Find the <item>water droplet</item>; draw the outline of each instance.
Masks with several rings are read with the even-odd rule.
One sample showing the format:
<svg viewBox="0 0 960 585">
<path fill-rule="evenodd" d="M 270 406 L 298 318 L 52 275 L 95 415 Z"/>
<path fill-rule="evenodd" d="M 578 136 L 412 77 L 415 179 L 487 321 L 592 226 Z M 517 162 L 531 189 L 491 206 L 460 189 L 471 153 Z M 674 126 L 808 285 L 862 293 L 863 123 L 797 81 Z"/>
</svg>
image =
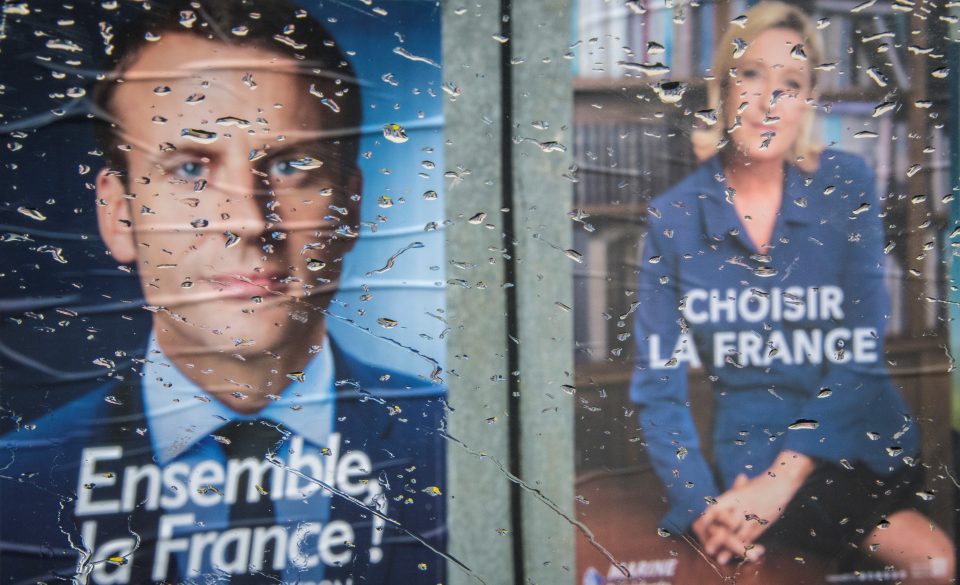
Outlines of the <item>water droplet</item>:
<svg viewBox="0 0 960 585">
<path fill-rule="evenodd" d="M 191 226 L 195 228 L 204 228 L 209 225 L 209 221 L 205 219 L 196 219 L 190 222 Z"/>
<path fill-rule="evenodd" d="M 319 168 L 323 166 L 323 161 L 308 156 L 296 160 L 290 161 L 289 165 L 294 168 L 300 170 L 311 170 Z"/>
<path fill-rule="evenodd" d="M 931 491 L 922 490 L 915 493 L 921 499 L 925 501 L 932 501 L 935 497 L 935 493 Z"/>
<path fill-rule="evenodd" d="M 655 63 L 642 63 L 623 61 L 618 61 L 617 64 L 628 71 L 639 73 L 646 76 L 653 77 L 662 76 L 670 73 L 670 68 L 659 62 Z"/>
<path fill-rule="evenodd" d="M 695 112 L 694 116 L 705 123 L 709 126 L 716 124 L 718 120 L 716 110 L 712 109 L 706 109 Z"/>
<path fill-rule="evenodd" d="M 666 81 L 655 84 L 653 87 L 654 92 L 663 103 L 668 104 L 675 104 L 681 101 L 687 88 L 687 84 L 677 81 Z"/>
<path fill-rule="evenodd" d="M 884 114 L 893 110 L 897 106 L 896 102 L 885 101 L 879 104 L 874 108 L 873 117 L 878 117 Z"/>
<path fill-rule="evenodd" d="M 179 23 L 183 26 L 187 28 L 192 28 L 193 24 L 196 22 L 197 18 L 193 10 L 181 10 L 180 15 Z"/>
<path fill-rule="evenodd" d="M 409 52 L 409 51 L 402 47 L 394 47 L 393 53 L 415 62 L 421 62 L 440 69 L 440 65 L 434 61 L 428 58 L 419 56 Z"/>
<path fill-rule="evenodd" d="M 788 426 L 788 429 L 793 430 L 816 430 L 819 426 L 819 422 L 815 420 L 800 419 Z"/>
<path fill-rule="evenodd" d="M 255 161 L 266 156 L 267 152 L 264 150 L 255 149 L 251 149 L 248 158 L 249 161 Z"/>
<path fill-rule="evenodd" d="M 733 39 L 732 43 L 734 47 L 733 56 L 734 59 L 739 59 L 744 53 L 748 47 L 748 43 L 741 38 L 737 37 Z"/>
<path fill-rule="evenodd" d="M 319 260 L 313 259 L 307 259 L 307 268 L 311 271 L 318 271 L 324 268 L 326 265 L 325 263 Z"/>
<path fill-rule="evenodd" d="M 938 79 L 943 79 L 948 77 L 949 73 L 949 67 L 942 67 L 931 71 L 931 76 Z"/>
<path fill-rule="evenodd" d="M 42 212 L 36 209 L 22 206 L 17 208 L 17 211 L 23 215 L 37 221 L 45 221 L 47 218 Z"/>
<path fill-rule="evenodd" d="M 665 53 L 665 47 L 661 44 L 652 40 L 647 43 L 647 53 L 650 55 L 659 55 Z"/>
<path fill-rule="evenodd" d="M 216 124 L 224 126 L 236 126 L 239 128 L 246 128 L 250 126 L 250 122 L 248 120 L 237 117 L 231 116 L 225 116 L 216 119 Z"/>
<path fill-rule="evenodd" d="M 798 44 L 793 46 L 790 54 L 792 58 L 798 60 L 803 61 L 807 61 L 807 56 L 805 52 L 803 44 Z"/>
<path fill-rule="evenodd" d="M 200 103 L 205 100 L 205 95 L 201 93 L 193 93 L 184 100 L 187 104 L 191 105 L 195 105 Z"/>
<path fill-rule="evenodd" d="M 481 223 L 486 219 L 487 215 L 485 212 L 479 212 L 470 218 L 468 221 L 471 224 L 477 225 Z"/>
<path fill-rule="evenodd" d="M 864 213 L 868 211 L 871 207 L 871 203 L 862 203 L 856 208 L 852 211 L 852 215 L 856 216 Z"/>
<path fill-rule="evenodd" d="M 767 266 L 761 266 L 752 270 L 754 274 L 759 277 L 766 278 L 774 276 L 778 274 L 778 270 L 775 268 Z"/>
<path fill-rule="evenodd" d="M 42 245 L 35 250 L 40 253 L 46 253 L 50 255 L 56 262 L 63 264 L 67 264 L 68 262 L 63 255 L 63 251 L 61 248 L 49 245 Z"/>
<path fill-rule="evenodd" d="M 181 132 L 181 136 L 187 138 L 192 141 L 202 144 L 210 144 L 216 141 L 219 137 L 217 133 L 198 129 L 184 128 Z"/>
<path fill-rule="evenodd" d="M 294 381 L 299 382 L 304 382 L 305 378 L 305 373 L 302 371 L 295 371 L 286 374 L 286 377 Z"/>
<path fill-rule="evenodd" d="M 538 144 L 541 150 L 548 153 L 553 152 L 566 152 L 567 148 L 566 146 L 558 142 L 554 141 L 545 141 Z"/>
<path fill-rule="evenodd" d="M 168 86 L 158 86 L 154 88 L 153 92 L 155 95 L 162 96 L 168 95 L 173 90 Z"/>
<path fill-rule="evenodd" d="M 494 40 L 501 44 L 505 44 L 509 41 L 509 37 L 505 35 L 499 34 L 495 34 L 491 36 Z"/>
<path fill-rule="evenodd" d="M 232 28 L 231 31 L 232 34 L 239 37 L 245 37 L 249 32 L 249 28 L 244 25 L 239 25 Z"/>
<path fill-rule="evenodd" d="M 241 238 L 236 234 L 230 231 L 225 231 L 223 235 L 226 237 L 225 248 L 229 248 L 235 245 L 239 242 Z"/>
<path fill-rule="evenodd" d="M 106 368 L 111 369 L 115 368 L 115 364 L 112 360 L 103 357 L 99 357 L 91 362 L 95 365 Z"/>
<path fill-rule="evenodd" d="M 576 262 L 583 263 L 582 254 L 577 251 L 573 249 L 568 249 L 563 251 L 567 257 Z"/>
<path fill-rule="evenodd" d="M 423 199 L 433 201 L 431 200 L 436 200 L 438 199 L 438 195 L 437 191 L 429 190 L 423 193 Z"/>
<path fill-rule="evenodd" d="M 46 48 L 71 52 L 82 52 L 83 50 L 81 46 L 70 40 L 58 39 L 51 39 L 46 42 Z"/>
<path fill-rule="evenodd" d="M 878 138 L 879 135 L 873 131 L 863 130 L 865 131 L 860 131 L 854 134 L 854 139 L 869 139 Z"/>
<path fill-rule="evenodd" d="M 399 325 L 398 321 L 385 317 L 381 317 L 377 319 L 377 323 L 381 326 L 385 328 L 393 328 Z"/>
<path fill-rule="evenodd" d="M 382 208 L 389 208 L 393 206 L 393 200 L 388 196 L 384 195 L 378 198 L 378 206 Z"/>
<path fill-rule="evenodd" d="M 401 125 L 394 123 L 383 125 L 383 134 L 386 139 L 392 142 L 400 144 L 407 142 L 408 138 L 405 130 Z"/>
<path fill-rule="evenodd" d="M 878 86 L 882 88 L 888 86 L 888 80 L 884 74 L 876 67 L 872 67 L 867 69 L 866 73 L 869 78 L 875 82 Z"/>
</svg>

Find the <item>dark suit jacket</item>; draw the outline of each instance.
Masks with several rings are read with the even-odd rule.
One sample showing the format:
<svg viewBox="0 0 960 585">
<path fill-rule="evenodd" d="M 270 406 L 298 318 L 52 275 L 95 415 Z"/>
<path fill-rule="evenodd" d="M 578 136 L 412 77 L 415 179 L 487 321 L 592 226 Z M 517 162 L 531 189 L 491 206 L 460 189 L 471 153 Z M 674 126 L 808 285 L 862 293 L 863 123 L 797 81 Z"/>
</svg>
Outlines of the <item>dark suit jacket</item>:
<svg viewBox="0 0 960 585">
<path fill-rule="evenodd" d="M 33 583 L 71 577 L 84 569 L 84 523 L 96 521 L 96 543 L 98 547 L 114 539 L 140 538 L 139 549 L 105 572 L 130 571 L 129 584 L 150 583 L 162 507 L 148 506 L 146 488 L 138 489 L 136 509 L 126 512 L 76 514 L 76 504 L 82 490 L 92 490 L 94 502 L 120 500 L 125 469 L 157 464 L 150 441 L 142 398 L 141 374 L 133 369 L 120 375 L 115 372 L 109 382 L 27 426 L 0 438 L 0 515 L 0 581 L 4 583 Z M 370 542 L 377 532 L 371 511 L 342 496 L 311 498 L 304 510 L 307 520 L 309 505 L 331 506 L 329 521 L 339 520 L 351 524 L 355 541 L 339 544 L 335 551 L 353 550 L 348 563 L 324 567 L 324 578 L 332 583 L 436 583 L 444 580 L 445 561 L 419 540 L 438 550 L 445 549 L 445 442 L 438 432 L 444 419 L 443 386 L 376 368 L 342 352 L 333 345 L 337 392 L 335 432 L 341 435 L 341 457 L 349 451 L 363 451 L 373 465 L 359 481 L 379 482 L 389 503 L 380 543 Z M 121 460 L 96 467 L 97 486 L 83 486 L 78 480 L 93 447 L 118 447 L 124 452 Z M 185 581 L 173 561 L 164 581 L 174 583 Z M 114 477 L 102 476 L 108 466 Z M 309 582 L 310 571 L 304 572 L 305 582 Z"/>
</svg>

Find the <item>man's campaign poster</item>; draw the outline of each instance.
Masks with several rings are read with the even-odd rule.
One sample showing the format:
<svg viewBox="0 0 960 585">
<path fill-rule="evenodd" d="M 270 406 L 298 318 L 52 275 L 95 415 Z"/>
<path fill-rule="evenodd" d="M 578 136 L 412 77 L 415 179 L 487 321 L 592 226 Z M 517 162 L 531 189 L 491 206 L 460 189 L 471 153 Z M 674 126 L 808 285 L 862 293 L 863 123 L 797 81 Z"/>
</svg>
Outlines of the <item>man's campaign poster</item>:
<svg viewBox="0 0 960 585">
<path fill-rule="evenodd" d="M 442 84 L 439 5 L 423 1 L 173 1 L 93 0 L 76 3 L 4 3 L 0 46 L 5 66 L 0 111 L 4 197 L 0 212 L 0 499 L 0 574 L 4 583 L 73 582 L 94 583 L 437 583 L 445 578 L 445 355 Z"/>
</svg>

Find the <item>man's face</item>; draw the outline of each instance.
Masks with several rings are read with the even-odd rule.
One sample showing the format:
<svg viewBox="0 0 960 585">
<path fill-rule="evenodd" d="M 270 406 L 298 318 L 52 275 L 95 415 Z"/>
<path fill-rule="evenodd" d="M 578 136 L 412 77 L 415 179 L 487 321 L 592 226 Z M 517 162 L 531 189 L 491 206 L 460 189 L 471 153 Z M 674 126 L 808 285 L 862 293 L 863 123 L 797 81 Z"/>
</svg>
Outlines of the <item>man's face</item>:
<svg viewBox="0 0 960 585">
<path fill-rule="evenodd" d="M 313 89 L 291 59 L 257 48 L 240 48 L 179 33 L 170 33 L 143 48 L 115 91 L 112 110 L 118 122 L 121 143 L 130 145 L 125 179 L 103 171 L 98 179 L 98 215 L 102 234 L 117 262 L 136 263 L 147 303 L 166 309 L 156 313 L 154 326 L 168 330 L 179 351 L 229 351 L 233 353 L 261 353 L 293 339 L 306 343 L 322 321 L 321 313 L 335 290 L 341 259 L 352 243 L 335 229 L 357 224 L 358 205 L 336 206 L 360 189 L 352 161 L 342 161 L 337 147 L 324 143 L 317 134 L 336 129 L 336 108 L 321 104 L 315 92 L 335 101 L 330 84 L 315 80 Z"/>
</svg>

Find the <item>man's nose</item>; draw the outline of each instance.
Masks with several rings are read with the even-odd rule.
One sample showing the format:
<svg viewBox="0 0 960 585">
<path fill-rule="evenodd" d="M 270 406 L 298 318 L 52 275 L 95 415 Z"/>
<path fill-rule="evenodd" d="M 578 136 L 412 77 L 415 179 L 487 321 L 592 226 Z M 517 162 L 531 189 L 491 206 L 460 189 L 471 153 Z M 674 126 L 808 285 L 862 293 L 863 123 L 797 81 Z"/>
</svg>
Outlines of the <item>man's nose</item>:
<svg viewBox="0 0 960 585">
<path fill-rule="evenodd" d="M 221 219 L 225 229 L 241 236 L 258 236 L 267 229 L 267 219 L 266 198 L 262 196 L 266 191 L 262 177 L 258 175 L 247 154 L 238 150 L 237 152 L 232 152 L 221 168 L 222 174 L 219 184 L 222 200 Z"/>
</svg>

